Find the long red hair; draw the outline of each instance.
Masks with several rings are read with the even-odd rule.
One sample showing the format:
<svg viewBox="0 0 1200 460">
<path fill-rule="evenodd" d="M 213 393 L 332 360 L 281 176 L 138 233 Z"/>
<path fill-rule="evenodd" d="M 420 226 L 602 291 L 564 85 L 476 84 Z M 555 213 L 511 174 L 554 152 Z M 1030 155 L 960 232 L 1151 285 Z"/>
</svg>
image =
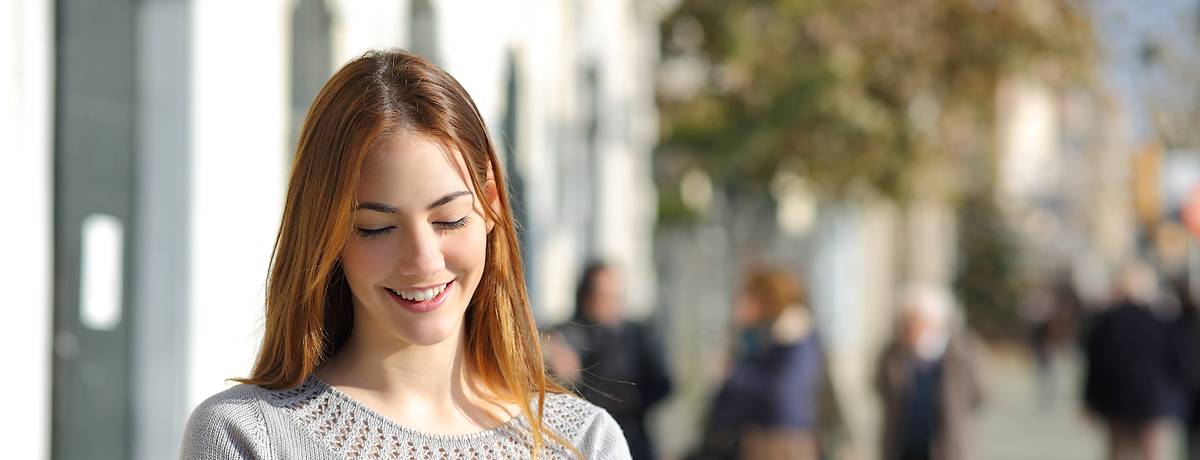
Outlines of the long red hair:
<svg viewBox="0 0 1200 460">
<path fill-rule="evenodd" d="M 352 231 L 352 209 L 359 171 L 371 147 L 389 134 L 408 129 L 436 139 L 460 153 L 468 167 L 471 185 L 477 197 L 484 196 L 482 187 L 490 177 L 496 183 L 498 207 L 483 206 L 487 218 L 496 224 L 488 236 L 485 266 L 464 321 L 467 363 L 480 378 L 479 385 L 496 396 L 517 402 L 532 426 L 534 456 L 543 447 L 545 434 L 562 443 L 561 438 L 543 428 L 542 415 L 546 392 L 566 392 L 547 378 L 541 357 L 538 331 L 531 313 L 503 170 L 480 113 L 469 95 L 452 76 L 420 57 L 400 50 L 372 51 L 346 64 L 322 87 L 308 113 L 301 130 L 266 288 L 265 335 L 250 377 L 238 381 L 273 389 L 294 388 L 346 343 L 353 325 L 352 297 L 338 258 Z M 539 404 L 536 417 L 527 402 L 536 396 Z"/>
</svg>

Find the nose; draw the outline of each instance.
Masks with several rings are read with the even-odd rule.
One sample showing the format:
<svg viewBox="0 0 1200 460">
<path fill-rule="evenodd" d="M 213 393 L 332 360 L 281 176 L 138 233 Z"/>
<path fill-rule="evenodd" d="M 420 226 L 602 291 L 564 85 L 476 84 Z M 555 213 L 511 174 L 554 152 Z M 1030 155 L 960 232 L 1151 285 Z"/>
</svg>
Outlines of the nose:
<svg viewBox="0 0 1200 460">
<path fill-rule="evenodd" d="M 415 228 L 402 238 L 397 252 L 396 269 L 399 274 L 406 277 L 427 280 L 445 269 L 445 262 L 437 235 L 430 227 L 422 228 Z"/>
</svg>

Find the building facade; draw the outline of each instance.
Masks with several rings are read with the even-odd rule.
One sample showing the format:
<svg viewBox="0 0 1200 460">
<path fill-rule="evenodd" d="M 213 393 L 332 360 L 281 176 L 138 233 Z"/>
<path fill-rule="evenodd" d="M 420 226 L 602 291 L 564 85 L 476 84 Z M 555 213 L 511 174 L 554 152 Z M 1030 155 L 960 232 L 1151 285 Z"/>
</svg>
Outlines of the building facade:
<svg viewBox="0 0 1200 460">
<path fill-rule="evenodd" d="M 228 385 L 224 379 L 248 374 L 262 331 L 264 285 L 297 128 L 319 87 L 341 64 L 372 48 L 402 47 L 426 56 L 453 74 L 473 96 L 502 152 L 516 203 L 535 315 L 544 325 L 567 318 L 576 274 L 587 258 L 607 258 L 628 272 L 629 300 L 635 315 L 647 315 L 654 306 L 655 284 L 650 248 L 655 214 L 649 155 L 657 136 L 652 83 L 657 51 L 658 2 L 551 0 L 464 2 L 417 0 L 270 0 L 253 2 L 168 0 L 60 1 L 18 0 L 0 5 L 0 29 L 13 32 L 0 42 L 0 137 L 11 140 L 0 171 L 6 207 L 16 218 L 0 232 L 2 252 L 24 262 L 5 267 L 3 288 L 13 293 L 20 330 L 1 339 L 9 350 L 23 350 L 14 366 L 23 379 L 7 379 L 6 388 L 26 394 L 17 411 L 29 417 L 5 430 L 19 439 L 16 458 L 167 458 L 175 456 L 187 414 L 194 405 Z"/>
</svg>

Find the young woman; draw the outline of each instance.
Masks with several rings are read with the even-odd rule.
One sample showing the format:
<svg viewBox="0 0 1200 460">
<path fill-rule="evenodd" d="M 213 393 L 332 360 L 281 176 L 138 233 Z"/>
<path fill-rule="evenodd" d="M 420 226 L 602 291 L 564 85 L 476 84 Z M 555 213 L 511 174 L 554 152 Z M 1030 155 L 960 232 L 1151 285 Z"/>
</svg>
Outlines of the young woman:
<svg viewBox="0 0 1200 460">
<path fill-rule="evenodd" d="M 371 52 L 341 68 L 321 89 L 302 128 L 267 286 L 265 337 L 251 376 L 195 408 L 184 435 L 182 459 L 359 459 L 558 458 L 627 459 L 630 453 L 618 426 L 606 412 L 572 395 L 547 379 L 528 301 L 511 211 L 500 163 L 477 107 L 456 80 L 420 57 L 401 51 Z"/>
</svg>

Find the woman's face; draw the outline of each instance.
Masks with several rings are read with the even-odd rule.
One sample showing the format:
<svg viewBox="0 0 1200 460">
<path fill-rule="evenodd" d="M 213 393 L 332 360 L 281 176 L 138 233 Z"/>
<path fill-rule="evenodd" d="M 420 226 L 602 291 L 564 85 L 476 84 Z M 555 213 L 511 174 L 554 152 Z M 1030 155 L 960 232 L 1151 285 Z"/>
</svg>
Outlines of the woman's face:
<svg viewBox="0 0 1200 460">
<path fill-rule="evenodd" d="M 353 294 L 355 313 L 354 335 L 364 335 L 369 340 L 393 340 L 412 345 L 426 346 L 458 338 L 464 313 L 481 278 L 485 259 L 487 235 L 493 224 L 485 219 L 481 202 L 472 192 L 466 166 L 458 152 L 448 153 L 436 140 L 411 131 L 403 131 L 384 140 L 370 152 L 363 165 L 356 194 L 356 207 L 353 212 L 354 230 L 340 257 L 345 275 Z M 495 185 L 490 179 L 484 188 L 487 203 L 495 203 Z"/>
<path fill-rule="evenodd" d="M 610 268 L 597 271 L 593 276 L 593 284 L 591 296 L 587 300 L 590 319 L 604 325 L 618 325 L 624 316 L 624 307 L 622 299 L 624 292 L 618 272 Z"/>
</svg>

